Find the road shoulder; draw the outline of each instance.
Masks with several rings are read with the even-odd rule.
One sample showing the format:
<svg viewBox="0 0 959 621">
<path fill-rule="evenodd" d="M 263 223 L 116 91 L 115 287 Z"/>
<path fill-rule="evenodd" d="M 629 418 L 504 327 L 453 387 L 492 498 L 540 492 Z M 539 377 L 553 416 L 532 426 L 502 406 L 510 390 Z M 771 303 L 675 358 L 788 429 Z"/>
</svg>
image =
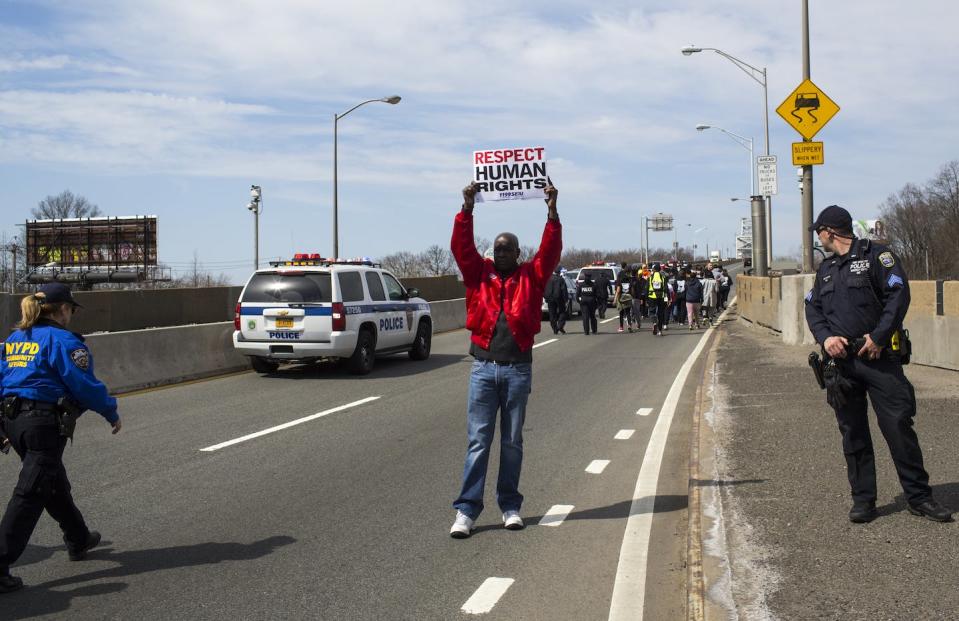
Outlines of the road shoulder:
<svg viewBox="0 0 959 621">
<path fill-rule="evenodd" d="M 717 484 L 703 487 L 702 501 L 706 618 L 795 619 L 954 618 L 959 600 L 953 581 L 959 567 L 957 524 L 937 524 L 909 515 L 886 446 L 870 412 L 878 475 L 880 518 L 871 524 L 855 525 L 846 519 L 850 501 L 839 432 L 833 415 L 804 361 L 811 348 L 784 346 L 777 335 L 741 320 L 729 323 L 727 334 L 717 349 L 710 385 L 709 410 L 703 412 L 701 468 Z M 905 371 L 916 387 L 919 412 L 915 422 L 936 497 L 948 506 L 959 507 L 959 458 L 954 451 L 959 395 L 955 372 L 913 365 Z"/>
</svg>

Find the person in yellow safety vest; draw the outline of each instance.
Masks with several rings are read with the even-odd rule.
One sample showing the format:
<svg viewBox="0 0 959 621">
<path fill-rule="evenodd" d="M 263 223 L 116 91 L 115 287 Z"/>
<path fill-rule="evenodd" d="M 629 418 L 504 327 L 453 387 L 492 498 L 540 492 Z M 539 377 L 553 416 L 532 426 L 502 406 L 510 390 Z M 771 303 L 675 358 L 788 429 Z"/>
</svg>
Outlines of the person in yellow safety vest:
<svg viewBox="0 0 959 621">
<path fill-rule="evenodd" d="M 653 335 L 658 335 L 662 336 L 666 318 L 665 316 L 668 299 L 668 290 L 666 277 L 661 270 L 661 266 L 658 262 L 653 265 L 653 271 L 649 277 L 648 293 L 649 305 L 655 309 L 655 321 L 653 327 Z"/>
</svg>

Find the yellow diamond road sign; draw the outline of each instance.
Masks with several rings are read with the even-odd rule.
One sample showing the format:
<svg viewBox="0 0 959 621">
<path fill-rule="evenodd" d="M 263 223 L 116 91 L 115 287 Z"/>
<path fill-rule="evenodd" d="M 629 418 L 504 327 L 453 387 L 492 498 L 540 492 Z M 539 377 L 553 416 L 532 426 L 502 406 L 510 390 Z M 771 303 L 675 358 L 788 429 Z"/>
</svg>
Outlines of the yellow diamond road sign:
<svg viewBox="0 0 959 621">
<path fill-rule="evenodd" d="M 841 108 L 834 102 L 812 82 L 807 79 L 796 88 L 776 110 L 781 117 L 807 140 L 811 140 L 816 134 Z"/>
</svg>

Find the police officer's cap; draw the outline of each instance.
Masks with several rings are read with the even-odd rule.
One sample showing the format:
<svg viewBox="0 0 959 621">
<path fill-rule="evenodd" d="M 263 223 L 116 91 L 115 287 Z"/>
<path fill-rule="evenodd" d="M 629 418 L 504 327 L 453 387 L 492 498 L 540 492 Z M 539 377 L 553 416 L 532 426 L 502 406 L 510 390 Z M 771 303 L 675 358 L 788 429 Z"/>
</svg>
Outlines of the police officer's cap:
<svg viewBox="0 0 959 621">
<path fill-rule="evenodd" d="M 45 303 L 57 304 L 60 303 L 69 303 L 76 307 L 82 307 L 73 297 L 70 289 L 66 284 L 55 282 L 45 284 L 39 287 L 38 292 L 43 294 L 42 298 Z"/>
<path fill-rule="evenodd" d="M 827 227 L 839 230 L 850 230 L 852 227 L 852 220 L 851 216 L 847 210 L 837 205 L 831 205 L 822 210 L 815 222 L 807 229 L 814 232 L 821 228 Z"/>
</svg>

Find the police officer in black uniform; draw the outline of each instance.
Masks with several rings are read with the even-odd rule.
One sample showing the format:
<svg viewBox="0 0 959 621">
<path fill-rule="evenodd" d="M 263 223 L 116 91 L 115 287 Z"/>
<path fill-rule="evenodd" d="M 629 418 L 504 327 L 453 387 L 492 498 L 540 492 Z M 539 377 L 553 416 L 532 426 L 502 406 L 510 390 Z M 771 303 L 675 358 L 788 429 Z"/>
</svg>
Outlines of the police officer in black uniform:
<svg viewBox="0 0 959 621">
<path fill-rule="evenodd" d="M 567 310 L 570 306 L 569 297 L 569 293 L 565 279 L 562 275 L 562 269 L 558 266 L 553 275 L 547 284 L 544 295 L 548 308 L 549 322 L 554 334 L 560 333 L 565 334 L 565 325 L 567 317 Z"/>
<path fill-rule="evenodd" d="M 576 292 L 576 298 L 580 305 L 582 321 L 583 321 L 584 334 L 589 335 L 591 330 L 594 335 L 597 331 L 598 324 L 596 316 L 597 298 L 597 285 L 593 280 L 590 271 L 585 271 L 583 281 L 577 283 Z"/>
<path fill-rule="evenodd" d="M 22 461 L 22 468 L 12 496 L 0 523 L 0 593 L 15 591 L 23 586 L 22 580 L 9 574 L 9 568 L 22 554 L 41 515 L 45 511 L 59 523 L 70 560 L 79 561 L 102 540 L 98 532 L 89 530 L 71 495 L 71 487 L 62 459 L 67 440 L 71 438 L 76 420 L 86 408 L 96 411 L 111 424 L 114 435 L 122 429 L 116 401 L 93 373 L 93 357 L 80 336 L 65 329 L 79 306 L 66 285 L 51 282 L 21 301 L 21 319 L 16 330 L 0 346 L 0 395 L 2 402 L 0 425 L 10 444 Z"/>
<path fill-rule="evenodd" d="M 816 232 L 825 250 L 834 254 L 820 265 L 813 288 L 806 296 L 805 313 L 810 330 L 828 357 L 835 361 L 838 374 L 831 385 L 827 383 L 830 404 L 835 411 L 841 433 L 853 503 L 849 516 L 850 521 L 860 523 L 870 522 L 878 516 L 875 506 L 877 492 L 874 454 L 867 416 L 867 394 L 877 415 L 878 425 L 889 447 L 911 513 L 939 522 L 951 521 L 951 511 L 934 500 L 923 463 L 923 456 L 913 424 L 916 408 L 914 389 L 903 373 L 901 356 L 903 336 L 901 330 L 910 300 L 908 279 L 898 258 L 886 246 L 853 236 L 851 215 L 844 209 L 834 205 L 824 209 L 810 229 Z"/>
</svg>

